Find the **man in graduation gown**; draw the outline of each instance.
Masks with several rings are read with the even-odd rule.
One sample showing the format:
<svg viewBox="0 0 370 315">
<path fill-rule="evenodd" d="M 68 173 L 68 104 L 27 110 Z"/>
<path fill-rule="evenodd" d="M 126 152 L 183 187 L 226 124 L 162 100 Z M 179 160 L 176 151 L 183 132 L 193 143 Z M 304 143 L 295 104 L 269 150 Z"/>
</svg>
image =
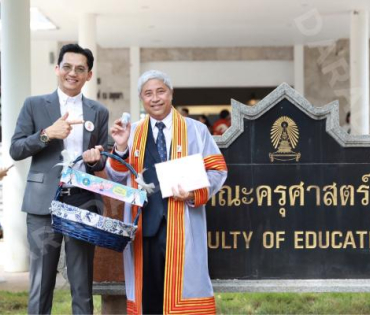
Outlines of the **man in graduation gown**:
<svg viewBox="0 0 370 315">
<path fill-rule="evenodd" d="M 141 75 L 138 85 L 139 94 L 148 115 L 145 119 L 131 125 L 124 126 L 118 119 L 111 130 L 115 145 L 113 152 L 126 159 L 138 173 L 143 173 L 145 183 L 154 183 L 155 187 L 154 192 L 148 195 L 148 204 L 143 208 L 134 242 L 128 245 L 124 252 L 124 264 L 128 311 L 129 314 L 172 314 L 211 314 L 216 312 L 213 290 L 208 270 L 207 245 L 207 234 L 205 204 L 222 186 L 228 173 L 224 159 L 206 126 L 200 122 L 182 115 L 172 107 L 173 87 L 167 75 L 159 71 L 151 70 Z M 181 186 L 173 188 L 174 197 L 162 198 L 154 165 L 163 161 L 192 155 L 199 153 L 203 156 L 210 187 L 187 192 Z M 139 187 L 131 173 L 115 160 L 109 159 L 106 166 L 107 172 L 112 179 L 134 187 Z M 125 203 L 124 221 L 131 223 L 137 214 L 138 208 Z"/>
</svg>

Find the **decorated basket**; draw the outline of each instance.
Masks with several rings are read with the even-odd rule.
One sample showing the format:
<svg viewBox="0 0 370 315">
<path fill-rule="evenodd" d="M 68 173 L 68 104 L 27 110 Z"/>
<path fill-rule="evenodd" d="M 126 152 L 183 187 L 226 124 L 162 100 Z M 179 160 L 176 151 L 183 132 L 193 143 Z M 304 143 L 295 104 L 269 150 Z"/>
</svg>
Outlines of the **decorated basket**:
<svg viewBox="0 0 370 315">
<path fill-rule="evenodd" d="M 137 229 L 137 224 L 140 213 L 140 209 L 147 200 L 146 191 L 142 189 L 136 189 L 129 187 L 92 175 L 73 169 L 73 165 L 82 160 L 81 156 L 64 168 L 62 172 L 61 181 L 54 199 L 51 204 L 52 227 L 55 231 L 71 237 L 91 243 L 98 246 L 122 252 L 128 243 L 133 240 Z M 64 183 L 91 191 L 139 206 L 139 210 L 137 216 L 132 224 L 128 224 L 118 220 L 107 217 L 58 201 L 59 194 Z M 125 165 L 134 175 L 137 179 L 138 175 L 131 165 L 115 155 L 103 151 L 101 154 L 115 159 Z"/>
</svg>

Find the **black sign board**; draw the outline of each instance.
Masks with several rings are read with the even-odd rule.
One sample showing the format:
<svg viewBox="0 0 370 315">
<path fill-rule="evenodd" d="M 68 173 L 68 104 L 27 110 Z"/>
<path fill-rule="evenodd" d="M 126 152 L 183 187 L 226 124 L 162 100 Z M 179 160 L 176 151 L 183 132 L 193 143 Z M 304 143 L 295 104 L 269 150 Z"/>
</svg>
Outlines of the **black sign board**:
<svg viewBox="0 0 370 315">
<path fill-rule="evenodd" d="M 338 104 L 334 102 L 323 107 L 315 107 L 286 84 L 282 84 L 253 108 L 232 100 L 232 125 L 224 135 L 215 138 L 225 157 L 229 173 L 222 190 L 210 200 L 207 206 L 209 261 L 210 274 L 213 279 L 288 279 L 370 278 L 370 136 L 349 136 L 339 125 Z"/>
</svg>

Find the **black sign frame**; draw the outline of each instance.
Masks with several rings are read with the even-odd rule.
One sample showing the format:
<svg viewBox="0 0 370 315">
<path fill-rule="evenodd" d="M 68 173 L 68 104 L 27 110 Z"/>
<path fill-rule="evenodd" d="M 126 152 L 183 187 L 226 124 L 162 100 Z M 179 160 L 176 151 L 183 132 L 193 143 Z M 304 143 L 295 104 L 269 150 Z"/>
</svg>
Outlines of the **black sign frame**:
<svg viewBox="0 0 370 315">
<path fill-rule="evenodd" d="M 214 136 L 225 157 L 229 170 L 229 175 L 222 190 L 207 204 L 209 260 L 210 275 L 214 279 L 370 279 L 370 226 L 369 180 L 370 176 L 370 137 L 349 135 L 339 125 L 339 105 L 336 101 L 322 107 L 315 107 L 288 85 L 284 83 L 253 107 L 232 100 L 232 126 L 221 136 Z"/>
</svg>

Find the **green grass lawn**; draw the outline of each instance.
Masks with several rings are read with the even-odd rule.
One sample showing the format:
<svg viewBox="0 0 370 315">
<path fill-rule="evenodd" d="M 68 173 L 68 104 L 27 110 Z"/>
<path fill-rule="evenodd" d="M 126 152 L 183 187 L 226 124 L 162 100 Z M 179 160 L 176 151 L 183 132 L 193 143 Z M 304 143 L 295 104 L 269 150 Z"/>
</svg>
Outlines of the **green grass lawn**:
<svg viewBox="0 0 370 315">
<path fill-rule="evenodd" d="M 224 294 L 216 293 L 217 313 L 220 314 L 370 314 L 370 293 L 222 293 Z M 0 314 L 27 314 L 27 292 L 13 293 L 0 291 Z M 54 302 L 52 314 L 71 314 L 71 300 L 69 291 L 65 290 L 55 290 Z M 101 305 L 100 296 L 94 296 L 95 314 L 101 314 Z"/>
<path fill-rule="evenodd" d="M 12 292 L 0 291 L 0 314 L 27 314 L 27 306 L 28 292 L 20 292 L 14 293 Z M 54 300 L 53 305 L 52 314 L 72 314 L 71 307 L 71 299 L 69 290 L 56 290 L 54 294 Z M 101 314 L 101 300 L 100 296 L 94 296 L 94 314 Z"/>
<path fill-rule="evenodd" d="M 217 314 L 370 314 L 370 293 L 237 293 L 225 293 L 223 294 L 216 294 Z"/>
</svg>

